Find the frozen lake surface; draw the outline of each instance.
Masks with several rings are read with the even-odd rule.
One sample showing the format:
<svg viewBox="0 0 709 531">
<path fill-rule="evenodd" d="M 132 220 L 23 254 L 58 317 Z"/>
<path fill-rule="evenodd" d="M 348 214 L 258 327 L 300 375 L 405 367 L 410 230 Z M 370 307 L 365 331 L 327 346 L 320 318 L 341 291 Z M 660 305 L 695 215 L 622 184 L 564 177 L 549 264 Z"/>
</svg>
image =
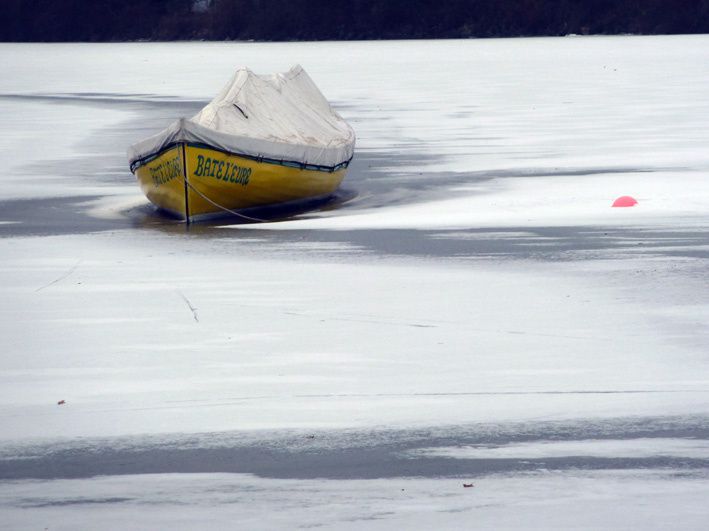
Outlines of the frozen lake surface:
<svg viewBox="0 0 709 531">
<path fill-rule="evenodd" d="M 709 188 L 709 36 L 675 36 L 334 43 L 1 44 L 0 155 L 4 169 L 0 194 L 0 425 L 0 529 L 259 529 L 313 527 L 344 529 L 521 528 L 704 529 L 709 518 Z M 359 135 L 357 152 L 344 186 L 333 201 L 280 222 L 235 226 L 232 219 L 192 227 L 158 216 L 139 191 L 127 167 L 126 146 L 201 108 L 242 64 L 262 73 L 285 70 L 300 62 Z M 615 197 L 628 194 L 640 201 L 633 209 L 609 208 Z"/>
</svg>

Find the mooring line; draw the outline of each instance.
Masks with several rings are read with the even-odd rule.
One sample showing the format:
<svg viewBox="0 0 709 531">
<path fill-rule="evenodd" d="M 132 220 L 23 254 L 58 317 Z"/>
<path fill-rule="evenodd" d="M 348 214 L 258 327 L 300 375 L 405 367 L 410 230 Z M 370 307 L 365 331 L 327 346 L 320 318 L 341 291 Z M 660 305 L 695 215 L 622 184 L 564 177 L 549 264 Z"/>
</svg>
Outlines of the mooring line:
<svg viewBox="0 0 709 531">
<path fill-rule="evenodd" d="M 251 217 L 237 212 L 217 203 L 209 198 L 201 192 L 194 187 L 187 179 L 185 182 L 188 187 L 202 198 L 214 206 L 220 209 L 233 215 L 244 219 L 249 221 L 260 222 L 268 222 L 268 220 Z"/>
</svg>

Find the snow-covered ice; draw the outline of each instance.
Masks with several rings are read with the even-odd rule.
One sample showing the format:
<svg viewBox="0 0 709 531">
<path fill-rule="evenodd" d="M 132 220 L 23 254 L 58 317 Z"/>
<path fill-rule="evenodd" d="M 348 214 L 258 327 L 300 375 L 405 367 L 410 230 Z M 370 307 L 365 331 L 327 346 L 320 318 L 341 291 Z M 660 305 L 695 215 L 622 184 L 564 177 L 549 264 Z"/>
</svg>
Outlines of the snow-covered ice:
<svg viewBox="0 0 709 531">
<path fill-rule="evenodd" d="M 709 128 L 709 37 L 679 36 L 338 43 L 2 44 L 0 160 L 3 164 L 0 218 L 0 529 L 135 529 L 254 528 L 321 526 L 328 528 L 585 528 L 702 529 L 709 516 L 706 509 L 709 421 L 709 270 Z M 154 215 L 126 167 L 125 147 L 206 103 L 240 64 L 261 72 L 284 70 L 300 62 L 358 133 L 358 150 L 339 201 L 291 220 L 257 225 L 185 225 Z M 609 206 L 618 195 L 633 195 L 640 204 L 623 210 Z"/>
<path fill-rule="evenodd" d="M 56 480 L 48 482 L 9 482 L 0 486 L 0 504 L 3 508 L 3 525 L 8 529 L 55 529 L 60 531 L 77 529 L 134 530 L 169 529 L 173 530 L 214 529 L 270 529 L 322 527 L 329 529 L 561 529 L 646 529 L 650 530 L 683 529 L 702 529 L 706 523 L 706 493 L 709 483 L 706 477 L 662 471 L 629 470 L 617 473 L 576 471 L 567 473 L 539 472 L 529 474 L 492 476 L 476 482 L 472 488 L 463 488 L 464 479 L 411 479 L 330 481 L 316 480 L 266 480 L 246 475 L 210 474 L 181 474 L 101 477 L 88 480 Z"/>
<path fill-rule="evenodd" d="M 686 412 L 709 414 L 706 362 L 691 339 L 706 332 L 693 324 L 697 315 L 672 315 L 674 325 L 663 324 L 663 315 L 676 305 L 666 305 L 664 292 L 686 290 L 690 299 L 703 285 L 700 279 L 653 292 L 633 294 L 633 289 L 652 290 L 652 281 L 639 280 L 632 289 L 610 286 L 601 263 L 578 271 L 564 264 L 446 263 L 405 259 L 372 264 L 370 255 L 296 244 L 266 260 L 262 244 L 193 239 L 178 257 L 174 237 L 154 236 L 141 241 L 133 233 L 93 234 L 86 249 L 87 236 L 43 237 L 45 247 L 38 255 L 36 238 L 3 239 L 3 275 L 14 280 L 1 289 L 7 317 L 0 326 L 7 351 L 18 354 L 4 358 L 0 401 L 13 426 L 1 438 L 66 437 L 290 427 L 410 426 L 575 416 L 680 415 Z M 661 261 L 653 278 L 673 272 Z M 71 407 L 50 407 L 56 400 L 67 399 Z"/>
<path fill-rule="evenodd" d="M 486 446 L 422 449 L 417 452 L 418 455 L 434 455 L 455 458 L 498 459 L 518 458 L 525 459 L 533 458 L 584 457 L 641 458 L 660 456 L 672 456 L 705 459 L 709 456 L 709 441 L 705 440 L 655 437 L 656 438 L 578 440 L 570 441 L 546 441 L 531 443 L 516 443 L 499 446 Z"/>
</svg>

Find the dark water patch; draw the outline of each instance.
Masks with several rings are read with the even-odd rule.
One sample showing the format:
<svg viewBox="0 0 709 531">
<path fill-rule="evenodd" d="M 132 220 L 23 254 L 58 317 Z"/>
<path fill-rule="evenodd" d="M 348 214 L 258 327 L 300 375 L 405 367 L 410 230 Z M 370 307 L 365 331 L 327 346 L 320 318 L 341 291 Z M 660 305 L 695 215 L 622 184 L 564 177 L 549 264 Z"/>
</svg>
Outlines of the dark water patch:
<svg viewBox="0 0 709 531">
<path fill-rule="evenodd" d="M 34 499 L 26 498 L 18 500 L 17 505 L 23 508 L 38 508 L 59 507 L 89 505 L 119 504 L 134 501 L 134 498 L 122 497 L 108 497 L 104 498 L 73 498 L 56 500 L 42 499 Z"/>
<path fill-rule="evenodd" d="M 284 231 L 259 230 L 256 235 L 276 243 L 285 244 L 289 241 L 342 244 L 384 255 L 456 259 L 510 259 L 552 261 L 590 260 L 634 256 L 659 256 L 709 258 L 709 231 L 689 231 L 648 228 L 620 228 L 572 226 L 568 227 L 512 227 L 454 230 L 428 230 L 382 229 L 327 231 L 290 230 Z M 202 227 L 203 236 L 234 237 L 255 236 L 252 232 L 235 229 L 215 231 L 213 227 Z"/>
<path fill-rule="evenodd" d="M 0 237 L 31 236 L 46 236 L 84 234 L 137 228 L 155 230 L 168 234 L 178 236 L 188 235 L 206 237 L 225 236 L 216 229 L 225 223 L 251 223 L 243 218 L 229 215 L 219 216 L 216 220 L 197 223 L 187 226 L 182 219 L 163 211 L 148 203 L 124 211 L 121 216 L 109 219 L 98 218 L 89 214 L 87 205 L 96 200 L 101 200 L 103 196 L 75 196 L 57 198 L 19 199 L 0 201 Z M 267 221 L 275 221 L 287 219 L 304 213 L 335 208 L 343 201 L 349 200 L 346 192 L 340 192 L 330 196 L 301 201 L 289 204 L 247 209 L 243 214 Z"/>
<path fill-rule="evenodd" d="M 104 220 L 89 216 L 86 212 L 86 202 L 96 199 L 96 197 L 56 197 L 50 198 L 8 200 L 0 202 L 0 237 L 65 235 L 70 234 L 82 234 L 103 231 L 108 231 L 132 227 L 131 221 L 125 220 Z"/>
<path fill-rule="evenodd" d="M 655 256 L 709 259 L 709 231 L 689 231 L 650 228 L 566 227 L 512 227 L 456 230 L 416 230 L 382 229 L 330 231 L 294 230 L 283 231 L 262 229 L 257 231 L 222 228 L 225 224 L 244 223 L 244 219 L 227 216 L 186 226 L 183 221 L 162 213 L 147 202 L 126 212 L 116 219 L 101 219 L 89 215 L 87 205 L 101 197 L 71 197 L 11 200 L 0 202 L 0 237 L 68 235 L 136 228 L 156 231 L 179 238 L 186 236 L 231 241 L 236 245 L 257 247 L 263 244 L 250 242 L 254 238 L 287 250 L 290 242 L 330 244 L 341 254 L 343 248 L 351 247 L 359 253 L 458 260 L 474 259 L 560 261 L 592 260 L 625 257 Z M 289 219 L 300 214 L 339 208 L 353 197 L 354 191 L 343 190 L 331 196 L 289 205 L 250 209 L 246 214 L 261 219 L 275 221 Z M 321 247 L 320 253 L 327 253 L 326 247 Z"/>
<path fill-rule="evenodd" d="M 208 101 L 193 99 L 195 100 L 181 98 L 148 94 L 116 93 L 102 93 L 88 92 L 86 93 L 30 94 L 0 94 L 0 100 L 19 101 L 34 103 L 63 104 L 70 105 L 91 106 L 103 108 L 110 107 L 117 107 L 130 110 L 148 108 L 152 109 L 162 107 L 169 108 L 172 114 L 181 110 L 201 109 Z"/>
<path fill-rule="evenodd" d="M 709 459 L 663 455 L 661 442 L 656 455 L 645 457 L 601 457 L 575 456 L 544 458 L 453 458 L 416 452 L 468 446 L 496 447 L 513 443 L 558 442 L 600 440 L 620 441 L 641 438 L 690 438 L 694 440 L 709 440 L 709 419 L 705 417 L 666 417 L 656 418 L 583 419 L 561 422 L 538 422 L 431 427 L 423 429 L 389 430 L 292 431 L 249 433 L 222 433 L 66 441 L 38 446 L 27 445 L 12 449 L 1 449 L 0 480 L 30 479 L 80 478 L 104 475 L 159 473 L 248 473 L 270 478 L 288 478 L 369 479 L 395 477 L 452 477 L 539 470 L 592 469 L 665 469 L 695 470 L 709 468 Z"/>
</svg>

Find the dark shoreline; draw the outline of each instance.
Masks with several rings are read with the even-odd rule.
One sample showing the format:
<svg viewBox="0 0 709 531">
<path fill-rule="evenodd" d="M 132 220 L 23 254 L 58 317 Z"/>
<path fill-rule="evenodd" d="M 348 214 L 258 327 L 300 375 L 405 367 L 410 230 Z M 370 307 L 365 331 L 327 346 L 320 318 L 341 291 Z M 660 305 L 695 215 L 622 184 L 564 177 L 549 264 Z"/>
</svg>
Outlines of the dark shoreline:
<svg viewBox="0 0 709 531">
<path fill-rule="evenodd" d="M 709 4 L 704 0 L 676 0 L 669 5 L 665 0 L 646 0 L 634 3 L 567 0 L 465 0 L 398 2 L 383 0 L 221 0 L 217 2 L 188 0 L 133 0 L 127 3 L 108 0 L 77 2 L 70 0 L 37 0 L 28 7 L 26 0 L 5 0 L 4 10 L 6 23 L 0 29 L 0 42 L 96 42 L 148 40 L 156 41 L 189 40 L 246 40 L 282 42 L 297 41 L 372 40 L 451 38 L 497 38 L 535 36 L 639 34 L 644 35 L 695 34 L 709 32 Z"/>
<path fill-rule="evenodd" d="M 709 34 L 709 28 L 705 31 L 665 33 L 644 33 L 628 32 L 584 34 L 574 33 L 500 35 L 480 36 L 411 36 L 346 38 L 295 38 L 282 40 L 263 38 L 202 38 L 190 36 L 185 38 L 173 38 L 169 39 L 151 38 L 93 40 L 58 40 L 54 41 L 42 40 L 0 40 L 0 44 L 110 44 L 199 43 L 203 42 L 245 44 L 296 43 L 379 42 L 414 41 L 488 40 L 505 39 L 579 38 L 618 37 L 661 37 L 703 35 Z"/>
</svg>

